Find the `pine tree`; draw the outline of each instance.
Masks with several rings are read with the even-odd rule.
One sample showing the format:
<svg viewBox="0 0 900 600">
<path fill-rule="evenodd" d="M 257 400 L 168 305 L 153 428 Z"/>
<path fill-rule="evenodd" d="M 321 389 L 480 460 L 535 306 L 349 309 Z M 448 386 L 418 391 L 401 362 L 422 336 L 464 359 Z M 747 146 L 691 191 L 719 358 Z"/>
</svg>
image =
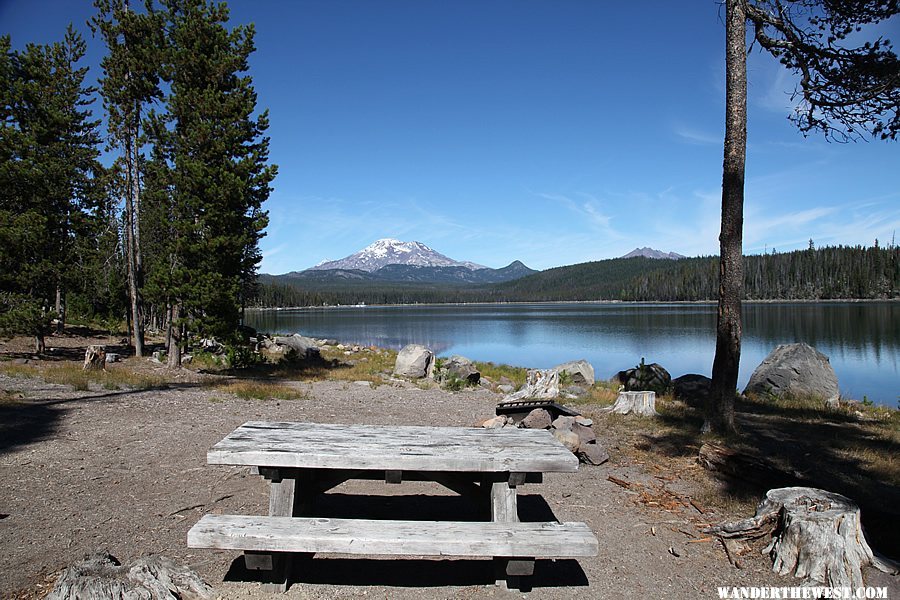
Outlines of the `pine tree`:
<svg viewBox="0 0 900 600">
<path fill-rule="evenodd" d="M 76 66 L 84 55 L 86 47 L 83 39 L 69 26 L 62 42 L 47 45 L 28 44 L 23 52 L 12 51 L 9 37 L 0 38 L 2 93 L 2 140 L 0 148 L 0 287 L 3 291 L 0 303 L 0 324 L 5 330 L 34 335 L 36 352 L 42 352 L 52 316 L 62 320 L 61 308 L 54 316 L 52 307 L 61 305 L 78 261 L 76 241 L 89 232 L 89 217 L 99 203 L 98 180 L 104 170 L 98 161 L 98 123 L 87 109 L 93 89 L 84 84 L 88 68 Z"/>
<path fill-rule="evenodd" d="M 720 250 L 720 282 L 718 299 L 716 352 L 713 365 L 711 391 L 706 408 L 704 429 L 726 434 L 734 432 L 734 402 L 741 351 L 743 282 L 742 246 L 744 179 L 747 140 L 746 123 L 747 80 L 746 76 L 747 24 L 751 23 L 754 40 L 800 78 L 794 97 L 798 107 L 791 117 L 802 132 L 823 132 L 828 139 L 853 140 L 867 134 L 884 139 L 895 139 L 900 131 L 900 63 L 889 42 L 880 38 L 856 48 L 847 46 L 847 38 L 867 25 L 883 21 L 900 12 L 900 4 L 895 0 L 879 0 L 871 2 L 835 2 L 823 0 L 725 0 L 726 44 L 726 127 L 724 148 Z"/>
<path fill-rule="evenodd" d="M 143 356 L 144 334 L 143 280 L 144 272 L 141 248 L 141 155 L 145 140 L 142 134 L 144 112 L 148 104 L 162 96 L 159 86 L 160 52 L 164 33 L 162 17 L 153 8 L 152 0 L 145 0 L 143 12 L 131 11 L 128 0 L 94 0 L 98 13 L 89 23 L 95 34 L 99 33 L 108 47 L 108 52 L 101 64 L 105 74 L 100 80 L 111 147 L 120 150 L 121 173 L 124 178 L 122 189 L 124 200 L 123 220 L 126 266 L 130 304 L 131 337 L 136 356 Z"/>
<path fill-rule="evenodd" d="M 172 91 L 167 99 L 167 113 L 158 117 L 153 131 L 159 149 L 153 169 L 157 216 L 165 215 L 168 230 L 165 272 L 156 273 L 154 285 L 170 304 L 171 341 L 169 345 L 169 366 L 179 366 L 183 326 L 189 321 L 193 332 L 227 338 L 234 334 L 239 322 L 242 293 L 255 281 L 259 255 L 258 244 L 268 220 L 262 208 L 277 168 L 268 164 L 267 111 L 254 118 L 257 99 L 248 70 L 248 58 L 254 49 L 252 25 L 227 30 L 228 10 L 224 4 L 212 4 L 202 0 L 168 0 L 164 3 L 167 13 L 169 37 L 166 52 L 166 77 Z"/>
</svg>

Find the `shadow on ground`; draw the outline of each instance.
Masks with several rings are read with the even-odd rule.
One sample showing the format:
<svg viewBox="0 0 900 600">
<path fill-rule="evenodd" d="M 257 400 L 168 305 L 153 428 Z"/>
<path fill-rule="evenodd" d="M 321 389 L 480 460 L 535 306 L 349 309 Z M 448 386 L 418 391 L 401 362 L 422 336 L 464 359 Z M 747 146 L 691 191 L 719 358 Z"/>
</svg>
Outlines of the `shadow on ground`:
<svg viewBox="0 0 900 600">
<path fill-rule="evenodd" d="M 848 414 L 825 412 L 807 408 L 774 407 L 754 402 L 738 402 L 736 421 L 740 434 L 724 442 L 727 447 L 766 462 L 771 468 L 748 471 L 742 463 L 729 470 L 739 475 L 720 478 L 724 491 L 739 498 L 758 503 L 769 489 L 792 486 L 814 487 L 846 495 L 860 506 L 868 540 L 874 549 L 894 559 L 900 558 L 900 487 L 895 466 L 871 458 L 896 456 L 898 447 L 889 434 L 882 434 Z M 701 436 L 702 414 L 696 409 L 689 407 L 685 410 L 660 410 L 659 431 L 639 433 L 635 445 L 639 450 L 671 457 L 696 457 L 703 442 Z"/>
</svg>

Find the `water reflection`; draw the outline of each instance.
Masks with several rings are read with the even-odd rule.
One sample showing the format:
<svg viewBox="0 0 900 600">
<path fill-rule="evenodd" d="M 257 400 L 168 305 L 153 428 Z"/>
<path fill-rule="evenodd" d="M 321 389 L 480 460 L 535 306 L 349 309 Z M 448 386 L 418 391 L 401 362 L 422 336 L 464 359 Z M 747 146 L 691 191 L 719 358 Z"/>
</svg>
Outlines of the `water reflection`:
<svg viewBox="0 0 900 600">
<path fill-rule="evenodd" d="M 546 304 L 460 305 L 312 309 L 248 313 L 248 324 L 267 332 L 299 332 L 311 336 L 398 349 L 409 343 L 421 343 L 444 355 L 459 353 L 474 359 L 543 368 L 582 357 L 593 363 L 599 376 L 606 377 L 619 370 L 637 364 L 642 358 L 662 364 L 675 376 L 690 372 L 710 375 L 715 343 L 715 305 L 707 304 L 550 303 Z M 745 305 L 743 351 L 740 385 L 744 385 L 755 367 L 777 344 L 804 341 L 828 355 L 837 373 L 843 394 L 895 406 L 900 392 L 900 326 L 897 319 L 900 303 L 770 303 Z"/>
</svg>

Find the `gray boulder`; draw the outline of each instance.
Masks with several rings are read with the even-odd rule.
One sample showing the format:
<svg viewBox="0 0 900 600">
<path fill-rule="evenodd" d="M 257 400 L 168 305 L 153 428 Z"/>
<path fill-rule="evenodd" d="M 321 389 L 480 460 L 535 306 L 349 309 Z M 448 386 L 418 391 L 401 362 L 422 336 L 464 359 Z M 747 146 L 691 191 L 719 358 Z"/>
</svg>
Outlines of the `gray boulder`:
<svg viewBox="0 0 900 600">
<path fill-rule="evenodd" d="M 441 375 L 442 379 L 453 377 L 466 381 L 471 384 L 477 384 L 482 376 L 471 360 L 465 357 L 457 355 L 453 355 L 444 362 L 441 368 Z"/>
<path fill-rule="evenodd" d="M 634 368 L 619 372 L 616 377 L 620 383 L 624 385 L 626 391 L 653 391 L 658 395 L 662 395 L 667 392 L 671 384 L 671 376 L 662 366 L 656 363 L 645 364 L 642 357 L 640 364 Z"/>
<path fill-rule="evenodd" d="M 787 395 L 802 397 L 817 397 L 825 400 L 826 404 L 832 405 L 837 403 L 839 399 L 838 380 L 827 356 L 805 343 L 778 345 L 753 372 L 743 394 L 770 395 L 781 397 Z"/>
<path fill-rule="evenodd" d="M 521 425 L 523 428 L 532 429 L 549 429 L 551 426 L 552 418 L 549 412 L 542 408 L 535 408 L 522 420 Z"/>
<path fill-rule="evenodd" d="M 697 374 L 687 374 L 676 378 L 672 381 L 674 397 L 680 399 L 690 406 L 698 407 L 703 405 L 710 393 L 711 379 L 703 375 Z"/>
<path fill-rule="evenodd" d="M 295 353 L 296 357 L 303 359 L 313 359 L 320 358 L 320 350 L 315 340 L 298 334 L 288 336 L 278 336 L 274 338 L 274 342 L 279 345 L 286 346 Z"/>
<path fill-rule="evenodd" d="M 568 378 L 570 382 L 574 384 L 592 386 L 595 382 L 595 375 L 594 370 L 591 364 L 585 360 L 578 360 L 565 363 L 557 366 L 553 368 L 563 379 Z"/>
<path fill-rule="evenodd" d="M 433 352 L 424 346 L 417 344 L 410 344 L 403 348 L 399 353 L 396 360 L 394 371 L 395 376 L 413 378 L 417 379 L 433 377 L 435 358 Z"/>
</svg>

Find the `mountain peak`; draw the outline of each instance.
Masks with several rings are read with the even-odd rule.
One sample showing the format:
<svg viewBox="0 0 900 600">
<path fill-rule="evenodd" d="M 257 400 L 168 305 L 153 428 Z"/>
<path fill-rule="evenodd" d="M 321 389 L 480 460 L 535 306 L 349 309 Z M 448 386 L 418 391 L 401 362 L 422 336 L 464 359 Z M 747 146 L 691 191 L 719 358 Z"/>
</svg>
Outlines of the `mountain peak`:
<svg viewBox="0 0 900 600">
<path fill-rule="evenodd" d="M 648 247 L 644 247 L 640 248 L 636 248 L 632 251 L 619 258 L 627 258 L 642 257 L 654 259 L 666 259 L 675 260 L 685 258 L 685 256 L 672 252 L 664 252 Z"/>
<path fill-rule="evenodd" d="M 388 265 L 403 265 L 423 267 L 464 267 L 471 270 L 485 269 L 485 266 L 470 262 L 457 261 L 435 251 L 423 243 L 416 241 L 406 242 L 391 238 L 382 238 L 357 252 L 339 260 L 322 262 L 308 270 L 330 270 L 337 269 L 360 270 L 368 272 L 374 272 Z"/>
</svg>

